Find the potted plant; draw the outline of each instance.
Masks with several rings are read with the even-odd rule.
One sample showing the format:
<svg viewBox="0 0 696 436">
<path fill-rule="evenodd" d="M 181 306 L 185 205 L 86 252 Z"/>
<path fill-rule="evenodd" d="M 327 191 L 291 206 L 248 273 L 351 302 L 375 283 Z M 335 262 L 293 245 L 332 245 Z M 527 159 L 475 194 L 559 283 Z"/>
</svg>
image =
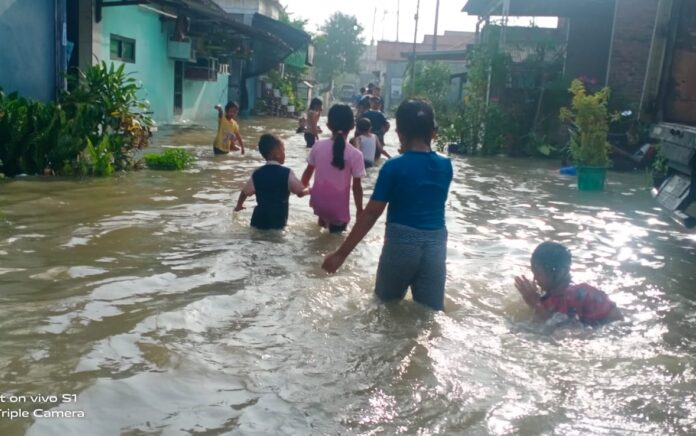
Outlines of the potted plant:
<svg viewBox="0 0 696 436">
<path fill-rule="evenodd" d="M 572 137 L 570 149 L 572 157 L 577 167 L 578 181 L 578 189 L 585 191 L 603 191 L 606 177 L 606 171 L 610 163 L 609 155 L 610 146 L 607 140 L 611 118 L 607 106 L 610 90 L 606 87 L 592 94 L 587 92 L 583 83 L 576 79 L 571 84 L 570 92 L 573 96 L 571 106 L 561 109 L 560 117 L 562 121 L 572 123 L 578 133 Z"/>
</svg>

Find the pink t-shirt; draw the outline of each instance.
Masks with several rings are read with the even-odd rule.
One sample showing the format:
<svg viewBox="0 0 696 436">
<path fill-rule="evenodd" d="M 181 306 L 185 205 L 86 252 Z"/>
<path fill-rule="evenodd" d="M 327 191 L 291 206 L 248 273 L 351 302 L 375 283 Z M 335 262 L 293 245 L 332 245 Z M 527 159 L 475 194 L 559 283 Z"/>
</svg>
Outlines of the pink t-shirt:
<svg viewBox="0 0 696 436">
<path fill-rule="evenodd" d="M 350 219 L 349 205 L 352 178 L 361 178 L 366 175 L 363 156 L 361 152 L 347 142 L 344 153 L 345 166 L 343 170 L 332 165 L 333 155 L 333 139 L 327 139 L 316 142 L 313 146 L 307 162 L 315 168 L 314 183 L 311 193 L 310 204 L 316 215 L 329 224 L 339 225 L 348 223 Z"/>
</svg>

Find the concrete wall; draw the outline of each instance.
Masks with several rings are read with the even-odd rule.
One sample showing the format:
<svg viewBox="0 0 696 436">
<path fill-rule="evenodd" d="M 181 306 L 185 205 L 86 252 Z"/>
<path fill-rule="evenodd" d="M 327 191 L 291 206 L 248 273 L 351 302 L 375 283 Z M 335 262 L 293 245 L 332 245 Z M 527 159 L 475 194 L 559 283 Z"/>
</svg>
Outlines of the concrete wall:
<svg viewBox="0 0 696 436">
<path fill-rule="evenodd" d="M 105 8 L 102 22 L 95 26 L 94 42 L 95 46 L 94 50 L 100 60 L 110 63 L 110 35 L 112 34 L 136 40 L 136 63 L 125 63 L 127 72 L 133 73 L 134 77 L 141 81 L 143 86 L 139 97 L 150 102 L 153 119 L 159 123 L 170 123 L 175 120 L 174 109 L 174 75 L 175 61 L 168 57 L 167 44 L 171 32 L 170 25 L 163 22 L 158 14 L 148 9 L 136 6 Z M 220 74 L 216 82 L 183 80 L 183 111 L 180 119 L 188 121 L 206 121 L 215 115 L 214 106 L 219 103 L 224 105 L 227 101 L 229 75 Z M 119 66 L 121 61 L 112 61 Z"/>
<path fill-rule="evenodd" d="M 55 19 L 54 2 L 47 0 L 0 0 L 0 39 L 2 47 L 0 51 L 0 85 L 7 93 L 17 91 L 20 95 L 46 101 L 55 98 L 56 67 L 55 62 Z"/>
<path fill-rule="evenodd" d="M 168 58 L 167 51 L 168 31 L 163 27 L 159 14 L 137 6 L 103 8 L 103 19 L 97 31 L 100 37 L 94 38 L 96 46 L 95 53 L 100 61 L 113 62 L 110 58 L 110 35 L 113 34 L 135 40 L 135 63 L 125 63 L 127 72 L 131 73 L 144 85 L 140 93 L 140 97 L 150 102 L 153 119 L 159 123 L 172 121 L 174 114 L 174 61 Z M 113 61 L 117 65 L 121 65 L 121 61 Z"/>
<path fill-rule="evenodd" d="M 614 25 L 614 35 L 609 70 L 609 85 L 619 97 L 625 100 L 632 109 L 637 110 L 641 103 L 647 73 L 658 9 L 659 0 L 617 0 L 616 17 Z"/>
<path fill-rule="evenodd" d="M 224 107 L 228 100 L 228 87 L 229 75 L 225 74 L 219 74 L 217 82 L 208 82 L 184 80 L 183 93 L 183 108 L 182 119 L 194 121 L 206 121 L 216 117 L 217 113 L 214 109 L 215 104 L 220 104 Z"/>
</svg>

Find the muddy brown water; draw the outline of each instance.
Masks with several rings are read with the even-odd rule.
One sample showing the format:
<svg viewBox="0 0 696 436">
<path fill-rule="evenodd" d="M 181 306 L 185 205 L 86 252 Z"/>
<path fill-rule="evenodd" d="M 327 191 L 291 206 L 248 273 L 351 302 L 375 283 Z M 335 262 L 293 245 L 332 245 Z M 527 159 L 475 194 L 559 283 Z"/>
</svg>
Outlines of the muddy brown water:
<svg viewBox="0 0 696 436">
<path fill-rule="evenodd" d="M 20 178 L 0 184 L 0 394 L 5 394 L 2 411 L 83 411 L 83 418 L 52 417 L 0 418 L 1 435 L 282 434 L 462 434 L 479 435 L 694 434 L 696 430 L 696 236 L 668 220 L 648 193 L 645 174 L 611 174 L 606 193 L 578 193 L 572 179 L 559 175 L 554 161 L 454 158 L 455 176 L 446 213 L 450 233 L 446 313 L 432 313 L 409 300 L 386 306 L 373 299 L 372 288 L 382 241 L 384 217 L 336 275 L 329 277 L 320 270 L 321 258 L 340 243 L 340 238 L 317 230 L 307 199 L 292 198 L 290 224 L 284 233 L 261 233 L 248 228 L 250 210 L 232 214 L 237 192 L 261 159 L 252 144 L 261 132 L 272 131 L 285 137 L 289 165 L 300 176 L 307 152 L 292 120 L 253 118 L 241 122 L 249 150 L 246 156 L 212 157 L 212 127 L 183 126 L 163 128 L 151 149 L 184 146 L 198 157 L 194 167 L 181 173 L 142 171 L 110 178 L 84 180 Z M 565 242 L 574 252 L 574 279 L 590 282 L 606 290 L 626 314 L 626 320 L 597 330 L 553 320 L 546 324 L 534 321 L 513 288 L 513 275 L 527 272 L 530 252 L 546 238 Z M 377 176 L 374 169 L 365 181 L 367 198 Z M 390 134 L 388 151 L 396 153 L 394 134 Z M 62 402 L 63 393 L 78 402 Z M 32 396 L 59 395 L 59 400 Z"/>
</svg>

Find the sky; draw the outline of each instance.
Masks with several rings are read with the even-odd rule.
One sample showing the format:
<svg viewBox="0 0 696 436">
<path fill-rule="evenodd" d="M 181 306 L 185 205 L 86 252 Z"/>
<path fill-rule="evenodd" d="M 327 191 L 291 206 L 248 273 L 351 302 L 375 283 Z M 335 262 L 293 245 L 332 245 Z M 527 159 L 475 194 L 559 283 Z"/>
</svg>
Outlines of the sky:
<svg viewBox="0 0 696 436">
<path fill-rule="evenodd" d="M 374 36 L 375 41 L 382 40 L 395 41 L 397 36 L 397 4 L 400 3 L 399 36 L 399 41 L 412 42 L 414 37 L 415 25 L 414 17 L 418 0 L 281 0 L 293 17 L 301 18 L 309 20 L 308 30 L 313 32 L 326 21 L 328 17 L 338 10 L 346 14 L 355 15 L 364 29 L 363 36 L 365 43 L 369 43 L 372 37 L 373 17 L 377 8 L 375 23 Z M 477 19 L 461 11 L 467 0 L 440 0 L 439 29 L 438 34 L 443 34 L 445 30 L 463 30 L 474 31 Z M 422 41 L 424 34 L 432 34 L 435 26 L 435 18 L 436 0 L 420 0 L 420 14 L 418 30 L 418 40 Z"/>
</svg>

